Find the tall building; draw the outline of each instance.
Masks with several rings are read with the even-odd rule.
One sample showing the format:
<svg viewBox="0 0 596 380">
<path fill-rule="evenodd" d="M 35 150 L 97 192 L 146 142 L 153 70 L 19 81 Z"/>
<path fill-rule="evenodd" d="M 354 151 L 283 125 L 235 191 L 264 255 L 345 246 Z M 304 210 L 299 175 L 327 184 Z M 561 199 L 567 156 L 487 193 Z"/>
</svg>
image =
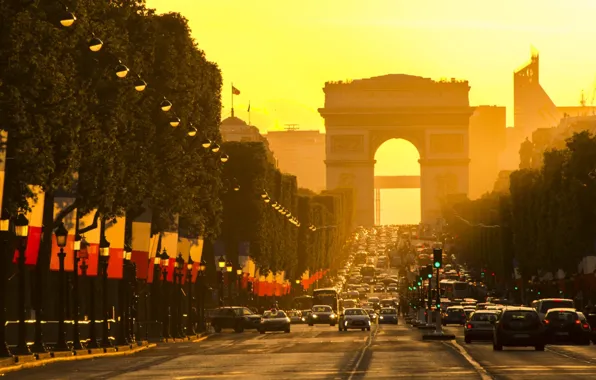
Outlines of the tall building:
<svg viewBox="0 0 596 380">
<path fill-rule="evenodd" d="M 476 106 L 469 122 L 469 147 L 470 163 L 469 167 L 470 173 L 469 198 L 475 199 L 492 190 L 495 179 L 499 175 L 500 165 L 499 159 L 501 154 L 506 149 L 506 108 L 499 106 Z"/>
<path fill-rule="evenodd" d="M 325 189 L 325 135 L 316 130 L 301 130 L 290 129 L 283 131 L 268 131 L 267 138 L 270 147 L 276 157 L 278 166 L 282 172 L 286 172 L 295 175 L 297 179 L 299 187 L 306 188 L 319 192 Z"/>
</svg>

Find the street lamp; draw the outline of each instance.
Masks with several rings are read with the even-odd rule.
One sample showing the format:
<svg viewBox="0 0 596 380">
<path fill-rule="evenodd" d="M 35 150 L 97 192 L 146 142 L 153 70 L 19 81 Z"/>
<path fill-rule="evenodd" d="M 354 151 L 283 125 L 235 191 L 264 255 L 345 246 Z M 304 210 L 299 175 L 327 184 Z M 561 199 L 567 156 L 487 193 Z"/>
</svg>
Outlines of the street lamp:
<svg viewBox="0 0 596 380">
<path fill-rule="evenodd" d="M 223 163 L 226 163 L 229 159 L 229 157 L 226 153 L 222 153 L 220 157 L 220 161 Z"/>
<path fill-rule="evenodd" d="M 115 70 L 117 77 L 122 78 L 126 78 L 130 70 L 129 68 L 120 61 L 116 67 Z"/>
<path fill-rule="evenodd" d="M 182 331 L 182 327 L 181 318 L 182 314 L 181 297 L 182 289 L 181 289 L 183 273 L 185 262 L 181 252 L 180 252 L 176 258 L 174 264 L 175 273 L 174 282 L 174 306 L 172 324 L 172 328 L 174 336 L 179 338 L 183 337 Z"/>
<path fill-rule="evenodd" d="M 221 270 L 222 269 L 226 267 L 226 261 L 224 257 L 222 256 L 221 256 L 218 261 L 218 266 Z"/>
<path fill-rule="evenodd" d="M 89 49 L 93 52 L 98 52 L 102 49 L 103 45 L 103 41 L 100 39 L 94 36 L 93 37 L 89 42 L 88 45 Z"/>
<path fill-rule="evenodd" d="M 206 140 L 203 140 L 201 144 L 203 148 L 208 149 L 210 148 L 212 143 L 209 139 L 204 139 Z"/>
<path fill-rule="evenodd" d="M 136 91 L 141 92 L 145 90 L 147 86 L 147 84 L 142 78 L 138 77 L 137 78 L 134 83 L 134 87 Z"/>
<path fill-rule="evenodd" d="M 233 263 L 232 265 L 231 261 L 228 261 L 226 264 L 226 270 L 228 273 L 232 272 L 233 268 Z"/>
<path fill-rule="evenodd" d="M 187 275 L 186 280 L 188 284 L 188 291 L 187 314 L 187 319 L 186 336 L 192 336 L 196 335 L 194 327 L 194 323 L 192 302 L 193 298 L 192 291 L 192 273 L 194 265 L 193 259 L 189 254 L 189 258 L 187 262 Z"/>
<path fill-rule="evenodd" d="M 272 200 L 268 197 L 267 197 L 263 199 L 265 203 L 268 203 Z"/>
<path fill-rule="evenodd" d="M 199 308 L 198 312 L 199 316 L 199 327 L 201 332 L 204 332 L 206 330 L 205 321 L 204 303 L 205 291 L 205 287 L 204 282 L 206 267 L 206 262 L 203 258 L 199 264 L 199 270 L 198 277 L 199 287 L 198 304 Z"/>
<path fill-rule="evenodd" d="M 58 285 L 58 337 L 55 349 L 57 351 L 68 351 L 69 349 L 66 342 L 65 321 L 64 322 L 65 316 L 64 314 L 65 310 L 65 296 L 64 292 L 65 288 L 65 261 L 66 253 L 63 251 L 67 244 L 68 230 L 65 228 L 64 223 L 60 223 L 55 231 L 56 243 L 60 250 L 58 254 L 59 262 Z"/>
<path fill-rule="evenodd" d="M 108 270 L 110 251 L 110 245 L 105 236 L 105 221 L 102 230 L 102 236 L 100 240 L 99 251 L 99 259 L 101 263 L 102 269 L 102 314 L 103 318 L 102 329 L 102 338 L 101 347 L 106 348 L 113 347 L 109 339 L 109 321 L 108 286 Z"/>
<path fill-rule="evenodd" d="M 167 112 L 171 110 L 172 106 L 172 103 L 164 97 L 164 98 L 160 104 L 160 107 L 163 112 Z"/>
<path fill-rule="evenodd" d="M 167 253 L 166 249 L 164 248 L 160 257 L 161 261 L 162 277 L 162 299 L 165 305 L 163 305 L 162 326 L 162 334 L 164 339 L 171 338 L 170 333 L 170 306 L 168 302 L 169 298 L 167 292 L 167 278 L 169 262 L 170 257 Z"/>
<path fill-rule="evenodd" d="M 68 8 L 65 8 L 65 10 L 62 15 L 60 19 L 60 24 L 65 27 L 69 27 L 73 25 L 76 20 L 76 16 L 71 12 L 68 11 Z"/>
<path fill-rule="evenodd" d="M 192 125 L 187 133 L 188 136 L 191 137 L 192 137 L 196 136 L 197 132 L 198 132 L 196 127 L 193 126 Z"/>
<path fill-rule="evenodd" d="M 17 300 L 18 330 L 18 342 L 17 347 L 13 350 L 13 354 L 18 355 L 30 355 L 31 353 L 27 345 L 26 339 L 25 308 L 25 259 L 26 261 L 25 253 L 27 245 L 28 235 L 28 221 L 24 214 L 19 214 L 14 223 L 14 230 L 17 240 L 19 254 L 17 264 L 18 262 L 18 296 Z"/>
<path fill-rule="evenodd" d="M 181 121 L 179 117 L 175 116 L 171 118 L 169 122 L 170 125 L 175 128 L 178 127 Z"/>
<path fill-rule="evenodd" d="M 220 147 L 217 143 L 213 143 L 213 145 L 211 145 L 211 150 L 214 154 L 215 153 L 219 152 L 220 148 Z"/>
</svg>

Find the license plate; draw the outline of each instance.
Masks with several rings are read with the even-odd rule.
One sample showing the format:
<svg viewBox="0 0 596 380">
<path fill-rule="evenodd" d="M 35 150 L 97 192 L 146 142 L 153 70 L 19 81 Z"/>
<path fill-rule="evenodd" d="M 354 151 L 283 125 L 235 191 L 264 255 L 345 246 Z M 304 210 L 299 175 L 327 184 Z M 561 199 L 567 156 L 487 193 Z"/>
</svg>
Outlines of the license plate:
<svg viewBox="0 0 596 380">
<path fill-rule="evenodd" d="M 570 334 L 567 332 L 557 332 L 556 335 L 559 336 L 567 336 Z"/>
<path fill-rule="evenodd" d="M 516 334 L 515 333 L 514 338 L 528 338 L 531 336 L 528 334 Z"/>
</svg>

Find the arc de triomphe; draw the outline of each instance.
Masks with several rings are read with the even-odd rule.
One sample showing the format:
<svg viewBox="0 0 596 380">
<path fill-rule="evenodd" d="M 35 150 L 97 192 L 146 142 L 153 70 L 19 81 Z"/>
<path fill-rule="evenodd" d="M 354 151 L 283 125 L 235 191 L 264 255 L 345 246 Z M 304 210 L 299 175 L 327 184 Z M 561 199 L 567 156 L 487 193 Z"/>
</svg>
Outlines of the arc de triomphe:
<svg viewBox="0 0 596 380">
<path fill-rule="evenodd" d="M 426 78 L 400 74 L 382 76 L 345 82 L 327 82 L 324 87 L 325 97 L 325 107 L 318 110 L 325 120 L 326 134 L 326 189 L 353 187 L 355 195 L 355 225 L 370 226 L 374 225 L 374 158 L 376 150 L 386 141 L 393 138 L 401 138 L 413 143 L 420 155 L 420 166 L 421 212 L 422 222 L 434 224 L 440 216 L 440 197 L 450 194 L 467 194 L 469 182 L 469 140 L 468 136 L 469 118 L 474 110 L 469 105 L 468 95 L 470 87 L 467 81 L 449 80 L 436 81 Z"/>
</svg>

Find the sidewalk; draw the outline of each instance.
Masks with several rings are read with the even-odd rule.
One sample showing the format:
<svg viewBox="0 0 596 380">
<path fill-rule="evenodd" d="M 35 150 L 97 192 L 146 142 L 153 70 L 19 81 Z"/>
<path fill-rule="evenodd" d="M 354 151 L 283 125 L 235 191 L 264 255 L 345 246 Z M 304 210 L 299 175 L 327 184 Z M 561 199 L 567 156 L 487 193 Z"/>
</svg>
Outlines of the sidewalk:
<svg viewBox="0 0 596 380">
<path fill-rule="evenodd" d="M 44 366 L 48 364 L 59 362 L 82 360 L 109 357 L 131 355 L 157 346 L 163 344 L 172 344 L 186 342 L 199 342 L 208 338 L 210 333 L 203 333 L 183 339 L 168 339 L 164 340 L 160 343 L 150 343 L 145 341 L 134 344 L 122 346 L 116 346 L 109 348 L 88 349 L 59 352 L 52 352 L 41 354 L 35 354 L 24 356 L 14 356 L 11 358 L 0 358 L 0 376 L 6 373 L 17 371 L 24 369 Z"/>
</svg>

